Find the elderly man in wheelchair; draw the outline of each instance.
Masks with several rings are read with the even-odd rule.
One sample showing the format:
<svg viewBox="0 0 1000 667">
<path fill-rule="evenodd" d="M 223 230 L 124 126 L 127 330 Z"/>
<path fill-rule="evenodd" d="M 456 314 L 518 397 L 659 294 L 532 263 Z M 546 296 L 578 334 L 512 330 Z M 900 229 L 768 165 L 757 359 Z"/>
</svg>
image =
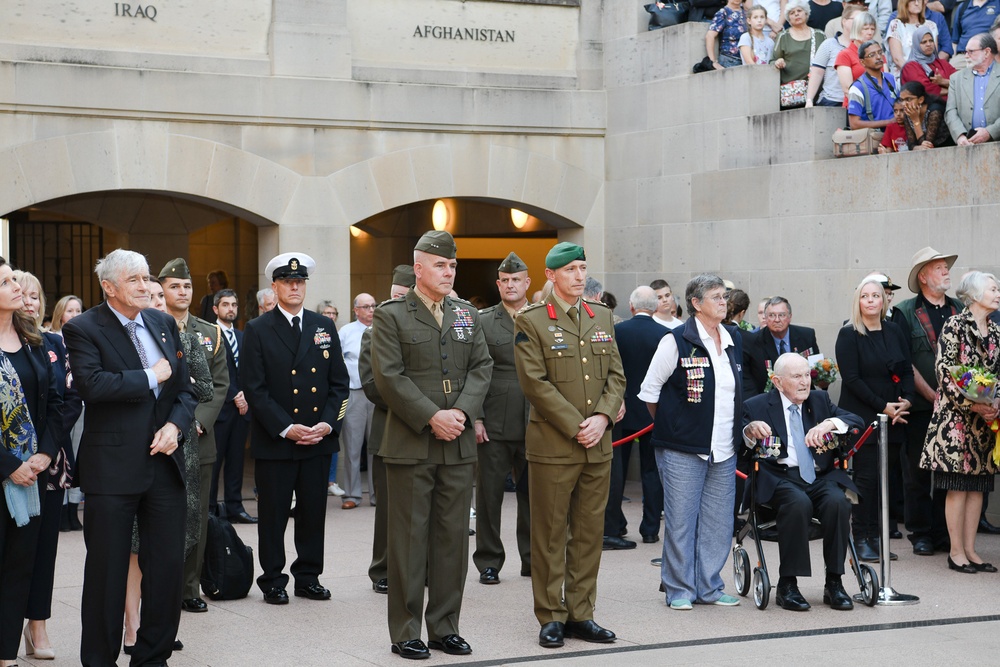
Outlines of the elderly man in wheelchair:
<svg viewBox="0 0 1000 667">
<path fill-rule="evenodd" d="M 864 427 L 860 418 L 835 406 L 825 391 L 811 389 L 810 366 L 804 357 L 788 352 L 777 359 L 772 380 L 775 390 L 744 401 L 744 436 L 748 447 L 757 447 L 758 459 L 754 496 L 755 504 L 768 504 L 776 513 L 780 566 L 776 603 L 787 610 L 804 611 L 811 607 L 798 589 L 797 576 L 811 576 L 809 546 L 810 526 L 813 516 L 821 522 L 826 575 L 823 602 L 836 610 L 851 610 L 854 604 L 841 583 L 850 537 L 851 493 L 856 498 L 857 490 L 852 480 L 835 462 L 834 436 Z"/>
</svg>

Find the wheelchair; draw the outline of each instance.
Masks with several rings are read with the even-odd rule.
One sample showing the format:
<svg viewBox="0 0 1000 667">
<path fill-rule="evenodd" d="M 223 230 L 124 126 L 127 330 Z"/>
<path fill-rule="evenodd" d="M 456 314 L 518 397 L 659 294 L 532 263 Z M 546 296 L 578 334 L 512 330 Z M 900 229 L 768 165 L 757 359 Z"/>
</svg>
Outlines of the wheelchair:
<svg viewBox="0 0 1000 667">
<path fill-rule="evenodd" d="M 734 582 L 736 590 L 741 597 L 746 597 L 752 588 L 754 605 L 762 611 L 768 606 L 772 589 L 761 541 L 777 541 L 775 513 L 769 506 L 756 504 L 756 479 L 764 453 L 759 443 L 752 451 L 746 492 L 748 517 L 745 523 L 736 533 L 736 543 L 732 550 Z M 874 568 L 859 561 L 853 537 L 850 531 L 848 537 L 848 550 L 849 562 L 860 589 L 861 601 L 870 608 L 876 604 L 880 590 L 878 577 Z M 847 470 L 847 453 L 850 449 L 844 437 L 836 437 L 828 445 L 836 450 L 839 458 L 838 465 Z M 742 543 L 749 536 L 756 544 L 757 564 L 752 570 L 749 555 Z M 821 523 L 814 517 L 810 527 L 809 541 L 821 539 L 823 535 Z"/>
</svg>

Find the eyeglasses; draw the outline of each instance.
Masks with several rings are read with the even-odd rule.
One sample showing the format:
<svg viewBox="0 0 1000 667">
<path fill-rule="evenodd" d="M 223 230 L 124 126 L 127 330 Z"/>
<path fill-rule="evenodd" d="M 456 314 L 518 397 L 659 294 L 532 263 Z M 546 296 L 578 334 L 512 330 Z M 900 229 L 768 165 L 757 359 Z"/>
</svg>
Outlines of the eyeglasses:
<svg viewBox="0 0 1000 667">
<path fill-rule="evenodd" d="M 876 50 L 878 51 L 871 52 L 865 55 L 864 57 L 865 59 L 875 57 L 882 57 L 885 53 L 881 50 Z"/>
<path fill-rule="evenodd" d="M 965 53 L 969 54 L 986 50 L 983 48 L 967 48 Z"/>
<path fill-rule="evenodd" d="M 356 306 L 357 309 L 368 310 L 373 310 L 377 307 L 376 306 L 375 304 L 369 304 L 371 305 L 366 305 Z"/>
<path fill-rule="evenodd" d="M 782 320 L 790 318 L 790 313 L 766 313 L 766 319 L 771 320 Z"/>
</svg>

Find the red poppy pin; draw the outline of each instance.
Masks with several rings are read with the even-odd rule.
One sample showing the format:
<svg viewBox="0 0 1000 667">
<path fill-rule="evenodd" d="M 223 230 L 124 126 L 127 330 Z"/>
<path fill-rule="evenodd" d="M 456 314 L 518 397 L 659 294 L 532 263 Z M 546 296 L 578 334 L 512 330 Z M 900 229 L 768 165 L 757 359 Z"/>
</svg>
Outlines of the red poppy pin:
<svg viewBox="0 0 1000 667">
<path fill-rule="evenodd" d="M 891 378 L 893 383 L 897 384 L 901 382 L 901 380 L 898 375 L 894 374 L 893 374 Z"/>
</svg>

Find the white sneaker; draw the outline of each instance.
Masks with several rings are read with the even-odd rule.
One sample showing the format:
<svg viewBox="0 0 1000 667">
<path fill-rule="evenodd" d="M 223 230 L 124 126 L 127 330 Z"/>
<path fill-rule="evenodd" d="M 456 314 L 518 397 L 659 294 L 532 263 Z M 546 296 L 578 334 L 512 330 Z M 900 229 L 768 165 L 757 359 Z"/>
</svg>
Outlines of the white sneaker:
<svg viewBox="0 0 1000 667">
<path fill-rule="evenodd" d="M 345 495 L 345 491 L 335 482 L 328 486 L 328 495 L 341 496 Z"/>
</svg>

